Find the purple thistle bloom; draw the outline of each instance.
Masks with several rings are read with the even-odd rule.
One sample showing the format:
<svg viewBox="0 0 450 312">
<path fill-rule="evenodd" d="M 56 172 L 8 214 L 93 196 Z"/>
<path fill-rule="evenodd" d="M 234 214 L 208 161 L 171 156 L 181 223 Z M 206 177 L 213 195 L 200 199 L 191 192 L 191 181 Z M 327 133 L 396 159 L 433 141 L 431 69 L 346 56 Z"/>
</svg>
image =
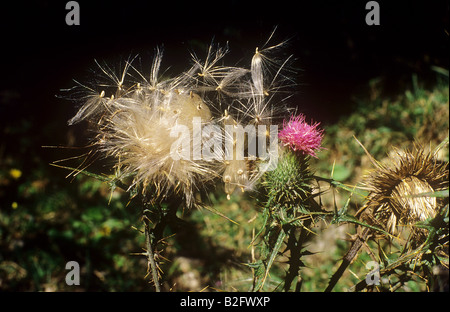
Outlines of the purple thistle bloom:
<svg viewBox="0 0 450 312">
<path fill-rule="evenodd" d="M 279 133 L 279 138 L 284 146 L 288 146 L 290 148 L 294 151 L 299 151 L 306 155 L 309 155 L 317 158 L 316 152 L 323 148 L 320 147 L 323 136 L 323 130 L 317 128 L 320 123 L 315 123 L 310 125 L 306 123 L 304 115 L 301 114 L 297 116 L 291 116 L 289 122 L 283 121 L 283 129 Z"/>
</svg>

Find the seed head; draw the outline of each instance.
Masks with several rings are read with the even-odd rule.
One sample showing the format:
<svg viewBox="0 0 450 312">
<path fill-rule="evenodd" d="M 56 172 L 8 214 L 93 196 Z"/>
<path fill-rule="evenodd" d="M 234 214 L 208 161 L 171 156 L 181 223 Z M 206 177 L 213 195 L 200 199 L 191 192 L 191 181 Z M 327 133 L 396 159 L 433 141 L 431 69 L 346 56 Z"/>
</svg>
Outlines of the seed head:
<svg viewBox="0 0 450 312">
<path fill-rule="evenodd" d="M 194 157 L 199 155 L 204 156 L 204 146 L 212 142 L 210 137 L 195 136 L 196 124 L 193 120 L 199 121 L 202 127 L 207 126 L 220 131 L 214 133 L 220 142 L 224 142 L 227 136 L 223 130 L 227 125 L 242 126 L 249 125 L 268 125 L 283 105 L 274 102 L 274 96 L 286 81 L 290 81 L 284 73 L 289 58 L 279 62 L 267 56 L 284 44 L 279 44 L 272 47 L 257 49 L 249 67 L 224 66 L 221 61 L 228 51 L 228 47 L 222 48 L 211 45 L 204 61 L 192 54 L 193 64 L 187 71 L 168 79 L 161 79 L 159 72 L 162 61 L 162 51 L 157 48 L 149 77 L 147 77 L 133 66 L 132 60 L 127 61 L 120 74 L 107 65 L 99 65 L 100 71 L 93 86 L 78 84 L 88 94 L 84 95 L 83 104 L 68 124 L 74 124 L 84 120 L 89 121 L 95 134 L 92 145 L 95 152 L 114 161 L 114 166 L 124 175 L 134 177 L 130 188 L 139 188 L 144 191 L 151 187 L 156 198 L 163 198 L 174 192 L 184 196 L 189 207 L 193 202 L 194 192 L 210 181 L 221 176 L 228 196 L 237 188 L 248 189 L 261 175 L 259 168 L 266 160 L 247 152 L 245 159 L 224 159 L 223 152 L 214 150 L 212 157 Z M 235 147 L 241 147 L 245 142 L 236 142 Z"/>
<path fill-rule="evenodd" d="M 417 145 L 411 150 L 394 150 L 386 164 L 382 164 L 374 161 L 376 167 L 366 179 L 364 183 L 370 192 L 365 205 L 362 210 L 373 216 L 380 226 L 392 234 L 397 234 L 400 226 L 412 226 L 417 222 L 426 220 L 435 217 L 443 203 L 442 199 L 425 194 L 429 194 L 448 188 L 448 163 L 436 161 L 436 152 L 426 152 L 423 147 Z M 412 229 L 417 234 L 424 234 L 418 229 Z M 416 239 L 425 237 L 422 235 L 415 235 Z"/>
</svg>

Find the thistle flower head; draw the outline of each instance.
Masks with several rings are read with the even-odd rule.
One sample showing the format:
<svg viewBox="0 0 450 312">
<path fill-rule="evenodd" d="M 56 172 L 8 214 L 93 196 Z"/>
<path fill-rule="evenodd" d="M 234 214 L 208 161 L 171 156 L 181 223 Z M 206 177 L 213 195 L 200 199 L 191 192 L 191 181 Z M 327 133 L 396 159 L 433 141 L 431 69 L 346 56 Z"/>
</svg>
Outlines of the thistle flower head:
<svg viewBox="0 0 450 312">
<path fill-rule="evenodd" d="M 287 146 L 294 151 L 299 151 L 305 155 L 309 155 L 317 158 L 316 152 L 321 149 L 321 143 L 323 136 L 323 130 L 318 128 L 319 123 L 309 124 L 305 121 L 305 116 L 301 114 L 297 116 L 291 116 L 289 122 L 283 121 L 283 129 L 279 133 L 279 138 L 284 145 Z"/>
</svg>

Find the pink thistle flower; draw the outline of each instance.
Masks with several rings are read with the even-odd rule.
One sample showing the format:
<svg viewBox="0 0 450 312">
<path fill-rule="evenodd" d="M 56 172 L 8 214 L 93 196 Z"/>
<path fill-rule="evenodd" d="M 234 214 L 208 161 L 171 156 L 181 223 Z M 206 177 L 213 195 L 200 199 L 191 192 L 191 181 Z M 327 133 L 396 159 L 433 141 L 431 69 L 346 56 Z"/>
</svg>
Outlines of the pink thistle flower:
<svg viewBox="0 0 450 312">
<path fill-rule="evenodd" d="M 320 147 L 323 136 L 323 129 L 318 129 L 319 123 L 315 123 L 310 125 L 306 123 L 304 115 L 300 114 L 299 116 L 291 116 L 289 122 L 283 121 L 283 129 L 279 133 L 279 138 L 284 145 L 289 147 L 294 151 L 300 151 L 305 155 L 309 155 L 317 158 L 316 152 L 323 148 Z"/>
</svg>

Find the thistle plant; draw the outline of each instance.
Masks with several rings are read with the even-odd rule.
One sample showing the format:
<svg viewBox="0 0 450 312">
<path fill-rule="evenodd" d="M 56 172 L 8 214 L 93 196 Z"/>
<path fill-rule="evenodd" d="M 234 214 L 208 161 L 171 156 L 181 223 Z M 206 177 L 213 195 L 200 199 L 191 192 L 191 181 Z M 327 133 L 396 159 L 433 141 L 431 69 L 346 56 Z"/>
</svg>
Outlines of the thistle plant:
<svg viewBox="0 0 450 312">
<path fill-rule="evenodd" d="M 277 160 L 278 144 L 276 121 L 290 110 L 285 103 L 287 96 L 277 101 L 277 94 L 293 82 L 288 76 L 290 57 L 279 59 L 272 57 L 284 44 L 268 46 L 269 39 L 261 49 L 256 48 L 249 68 L 222 65 L 222 60 L 228 51 L 228 47 L 209 47 L 206 57 L 203 61 L 192 53 L 192 66 L 175 77 L 163 79 L 160 74 L 162 51 L 157 48 L 148 77 L 138 70 L 131 59 L 127 61 L 122 71 L 118 73 L 109 66 L 99 64 L 99 74 L 92 85 L 80 84 L 70 91 L 78 90 L 76 95 L 81 94 L 82 104 L 75 116 L 69 120 L 69 126 L 87 120 L 93 134 L 90 153 L 109 160 L 115 173 L 110 180 L 104 178 L 110 185 L 122 187 L 134 197 L 140 197 L 143 203 L 143 218 L 147 243 L 143 255 L 147 256 L 155 287 L 159 290 L 158 244 L 164 240 L 163 234 L 165 227 L 179 220 L 176 214 L 179 208 L 204 207 L 219 214 L 215 209 L 204 204 L 195 194 L 214 186 L 215 181 L 221 179 L 228 198 L 237 190 L 253 190 L 264 173 L 271 169 Z M 77 169 L 83 173 L 101 178 L 101 176 Z"/>
<path fill-rule="evenodd" d="M 248 265 L 252 270 L 252 291 L 267 290 L 269 277 L 279 263 L 284 262 L 284 277 L 274 290 L 300 291 L 302 286 L 302 268 L 305 264 L 305 257 L 312 254 L 306 244 L 317 231 L 312 228 L 323 220 L 338 224 L 351 223 L 357 225 L 354 240 L 337 271 L 331 277 L 326 291 L 332 290 L 350 264 L 357 258 L 361 247 L 371 239 L 389 242 L 401 241 L 403 248 L 398 258 L 393 261 L 380 252 L 378 261 L 383 264 L 381 275 L 393 276 L 400 267 L 402 283 L 420 269 L 428 275 L 433 265 L 448 263 L 448 162 L 438 162 L 436 154 L 449 140 L 430 152 L 419 146 L 411 150 L 394 150 L 386 165 L 378 162 L 366 151 L 374 167 L 361 186 L 350 187 L 330 178 L 322 178 L 314 175 L 310 160 L 319 159 L 324 132 L 318 122 L 308 122 L 305 115 L 296 113 L 287 103 L 293 92 L 284 92 L 294 85 L 291 67 L 292 56 L 280 57 L 284 43 L 270 45 L 271 38 L 255 51 L 247 67 L 224 66 L 229 48 L 211 44 L 203 60 L 192 52 L 190 65 L 181 73 L 173 75 L 162 69 L 162 50 L 156 49 L 149 73 L 145 74 L 135 66 L 137 57 L 128 60 L 120 71 L 97 62 L 98 70 L 91 84 L 79 83 L 70 90 L 81 105 L 69 124 L 87 123 L 91 135 L 86 158 L 77 168 L 61 166 L 108 183 L 112 189 L 119 187 L 129 193 L 132 201 L 138 201 L 142 209 L 142 232 L 146 239 L 143 252 L 134 253 L 147 257 L 147 272 L 157 291 L 165 290 L 164 277 L 165 248 L 179 226 L 186 225 L 177 212 L 197 208 L 204 208 L 229 220 L 221 211 L 208 205 L 205 198 L 210 192 L 223 194 L 228 200 L 242 192 L 252 192 L 261 225 L 257 233 L 252 237 L 251 248 L 259 247 L 260 253 Z M 339 188 L 350 192 L 349 200 L 341 209 L 327 210 L 320 197 L 323 193 L 318 187 L 318 181 L 330 183 L 330 188 Z M 352 216 L 348 207 L 351 197 L 359 190 L 368 192 L 361 209 Z M 96 173 L 88 171 L 88 165 L 97 158 L 104 158 L 110 166 L 106 172 Z M 356 290 L 371 289 L 363 279 L 355 286 Z M 402 241 L 400 236 L 406 233 L 410 235 Z"/>
<path fill-rule="evenodd" d="M 260 191 L 264 220 L 263 226 L 257 236 L 262 235 L 261 250 L 261 259 L 250 265 L 254 271 L 254 281 L 253 290 L 257 291 L 262 290 L 272 265 L 280 254 L 287 254 L 289 258 L 287 262 L 289 266 L 282 288 L 286 291 L 290 291 L 292 283 L 297 280 L 295 290 L 299 292 L 301 285 L 300 267 L 304 266 L 301 256 L 309 254 L 304 245 L 312 232 L 310 228 L 316 218 L 325 213 L 314 199 L 312 182 L 313 176 L 309 164 L 309 158 L 312 156 L 316 157 L 316 152 L 321 149 L 321 142 L 324 131 L 318 128 L 318 123 L 311 125 L 307 124 L 303 115 L 291 116 L 290 120 L 283 123 L 283 129 L 278 133 L 281 142 L 278 165 L 275 170 L 266 172 L 262 179 Z M 283 246 L 285 251 L 281 252 Z"/>
</svg>

